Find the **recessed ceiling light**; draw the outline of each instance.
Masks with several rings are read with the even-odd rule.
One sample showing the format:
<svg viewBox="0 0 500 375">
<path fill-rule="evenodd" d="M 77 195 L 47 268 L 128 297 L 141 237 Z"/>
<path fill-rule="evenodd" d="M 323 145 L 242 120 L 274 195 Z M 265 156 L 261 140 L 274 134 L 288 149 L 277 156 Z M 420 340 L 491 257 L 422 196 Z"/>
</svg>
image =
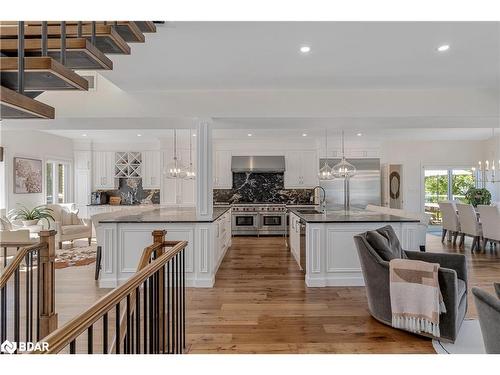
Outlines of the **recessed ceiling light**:
<svg viewBox="0 0 500 375">
<path fill-rule="evenodd" d="M 300 47 L 300 52 L 304 54 L 306 54 L 310 52 L 311 51 L 311 47 L 306 45 Z"/>
<path fill-rule="evenodd" d="M 247 134 L 248 137 L 252 137 L 252 134 L 250 133 Z"/>
<path fill-rule="evenodd" d="M 82 134 L 83 137 L 87 137 L 87 134 Z"/>
<path fill-rule="evenodd" d="M 438 51 L 440 52 L 444 52 L 449 50 L 450 49 L 450 45 L 446 44 L 444 45 L 442 45 L 437 48 Z"/>
<path fill-rule="evenodd" d="M 193 133 L 192 136 L 195 137 L 196 137 L 196 133 Z"/>
<path fill-rule="evenodd" d="M 303 133 L 302 135 L 303 137 L 307 137 L 307 133 Z"/>
<path fill-rule="evenodd" d="M 357 133 L 358 138 L 359 137 L 362 136 L 362 133 Z"/>
<path fill-rule="evenodd" d="M 137 137 L 141 137 L 143 135 L 141 134 L 137 134 Z"/>
</svg>

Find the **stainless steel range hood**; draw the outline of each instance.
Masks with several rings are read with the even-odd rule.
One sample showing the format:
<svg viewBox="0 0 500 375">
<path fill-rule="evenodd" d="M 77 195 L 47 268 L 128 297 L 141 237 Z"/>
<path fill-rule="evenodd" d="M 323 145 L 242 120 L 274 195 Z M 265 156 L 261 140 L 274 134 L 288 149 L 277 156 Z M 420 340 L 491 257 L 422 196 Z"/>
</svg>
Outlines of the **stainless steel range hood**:
<svg viewBox="0 0 500 375">
<path fill-rule="evenodd" d="M 232 159 L 231 168 L 232 172 L 244 172 L 267 173 L 281 173 L 285 171 L 285 156 L 233 156 Z"/>
</svg>

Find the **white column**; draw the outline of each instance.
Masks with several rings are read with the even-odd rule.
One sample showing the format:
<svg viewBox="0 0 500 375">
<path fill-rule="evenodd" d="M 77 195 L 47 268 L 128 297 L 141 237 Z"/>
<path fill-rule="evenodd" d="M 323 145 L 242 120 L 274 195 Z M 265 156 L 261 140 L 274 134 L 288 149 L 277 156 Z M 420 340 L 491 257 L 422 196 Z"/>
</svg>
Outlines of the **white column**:
<svg viewBox="0 0 500 375">
<path fill-rule="evenodd" d="M 196 194 L 196 211 L 198 219 L 203 220 L 208 220 L 212 219 L 213 211 L 213 185 L 212 172 L 213 168 L 212 155 L 212 132 L 210 123 L 207 121 L 198 122 L 197 129 L 197 135 L 196 139 L 197 145 L 196 151 L 197 163 Z"/>
</svg>

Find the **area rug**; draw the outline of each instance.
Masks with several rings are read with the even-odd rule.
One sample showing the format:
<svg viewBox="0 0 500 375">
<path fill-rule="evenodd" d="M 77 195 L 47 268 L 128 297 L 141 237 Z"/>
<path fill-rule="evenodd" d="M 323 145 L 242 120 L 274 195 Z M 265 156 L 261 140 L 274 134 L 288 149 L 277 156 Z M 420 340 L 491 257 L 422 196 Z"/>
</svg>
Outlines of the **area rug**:
<svg viewBox="0 0 500 375">
<path fill-rule="evenodd" d="M 485 354 L 486 352 L 484 346 L 480 325 L 478 320 L 464 320 L 455 343 L 442 342 L 436 339 L 432 340 L 433 346 L 437 354 Z"/>
<path fill-rule="evenodd" d="M 56 249 L 56 256 L 55 265 L 56 269 L 60 269 L 70 267 L 79 266 L 83 266 L 91 264 L 96 261 L 96 257 L 97 245 L 93 243 L 89 247 L 87 243 L 84 244 L 75 242 L 72 247 L 71 244 L 63 244 L 63 249 Z"/>
</svg>

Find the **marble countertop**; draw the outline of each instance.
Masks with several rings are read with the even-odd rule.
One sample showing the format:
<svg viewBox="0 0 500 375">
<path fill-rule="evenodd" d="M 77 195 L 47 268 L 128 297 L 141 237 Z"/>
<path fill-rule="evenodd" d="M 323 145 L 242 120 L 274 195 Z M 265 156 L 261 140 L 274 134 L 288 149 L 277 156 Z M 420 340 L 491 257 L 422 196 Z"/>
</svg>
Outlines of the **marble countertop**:
<svg viewBox="0 0 500 375">
<path fill-rule="evenodd" d="M 365 210 L 349 210 L 351 211 L 337 210 L 327 211 L 326 214 L 319 213 L 317 214 L 308 214 L 302 213 L 297 209 L 292 208 L 289 210 L 307 223 L 359 223 L 382 222 L 419 222 L 419 220 L 390 215 L 382 214 Z"/>
<path fill-rule="evenodd" d="M 124 214 L 114 217 L 107 217 L 99 220 L 99 223 L 186 223 L 211 222 L 215 221 L 230 209 L 232 208 L 228 206 L 229 207 L 214 207 L 212 219 L 206 220 L 201 220 L 196 217 L 196 210 L 193 208 L 178 208 L 178 209 L 162 207 L 147 211 L 133 214 Z"/>
</svg>

